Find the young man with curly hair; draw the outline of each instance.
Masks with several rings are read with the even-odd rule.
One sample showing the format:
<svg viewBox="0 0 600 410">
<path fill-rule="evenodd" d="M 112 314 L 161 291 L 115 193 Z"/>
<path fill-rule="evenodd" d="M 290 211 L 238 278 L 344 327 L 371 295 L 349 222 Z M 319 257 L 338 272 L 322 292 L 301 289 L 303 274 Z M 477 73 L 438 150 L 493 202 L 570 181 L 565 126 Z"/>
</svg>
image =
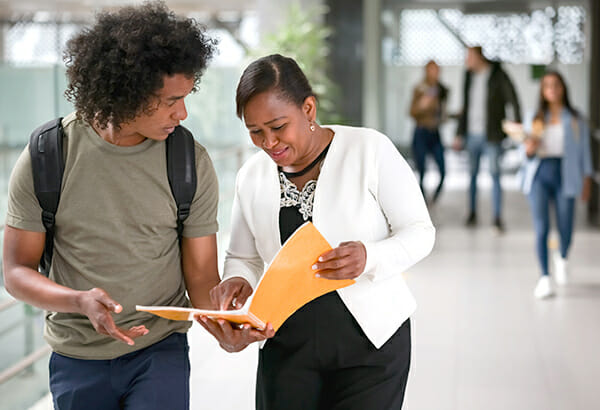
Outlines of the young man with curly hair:
<svg viewBox="0 0 600 410">
<path fill-rule="evenodd" d="M 215 43 L 194 20 L 176 16 L 160 2 L 99 14 L 96 23 L 70 40 L 65 53 L 69 83 L 66 94 L 77 110 L 63 119 L 65 164 L 59 205 L 56 215 L 53 258 L 49 277 L 42 276 L 37 269 L 44 247 L 45 231 L 34 189 L 31 161 L 28 148 L 22 153 L 11 176 L 3 262 L 6 289 L 16 298 L 46 310 L 45 338 L 53 350 L 50 362 L 50 388 L 56 409 L 187 409 L 189 405 L 188 322 L 176 322 L 135 311 L 135 304 L 209 307 L 210 301 L 208 291 L 219 282 L 216 247 L 218 186 L 215 171 L 204 147 L 195 142 L 197 189 L 179 242 L 177 231 L 177 210 L 167 176 L 165 140 L 187 115 L 184 98 L 197 88 L 201 76 L 215 50 Z"/>
</svg>

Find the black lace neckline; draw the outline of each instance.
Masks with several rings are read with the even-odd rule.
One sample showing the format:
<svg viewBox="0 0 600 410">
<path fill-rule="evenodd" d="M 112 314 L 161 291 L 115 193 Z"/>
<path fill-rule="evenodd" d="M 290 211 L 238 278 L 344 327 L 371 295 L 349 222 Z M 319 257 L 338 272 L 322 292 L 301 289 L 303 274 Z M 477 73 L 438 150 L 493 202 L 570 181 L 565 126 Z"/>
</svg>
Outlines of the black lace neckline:
<svg viewBox="0 0 600 410">
<path fill-rule="evenodd" d="M 281 167 L 278 167 L 279 171 L 283 173 L 287 178 L 294 178 L 299 177 L 304 175 L 314 168 L 326 155 L 331 144 L 330 142 L 324 149 L 308 166 L 301 170 L 296 172 L 288 172 L 284 171 Z"/>
</svg>

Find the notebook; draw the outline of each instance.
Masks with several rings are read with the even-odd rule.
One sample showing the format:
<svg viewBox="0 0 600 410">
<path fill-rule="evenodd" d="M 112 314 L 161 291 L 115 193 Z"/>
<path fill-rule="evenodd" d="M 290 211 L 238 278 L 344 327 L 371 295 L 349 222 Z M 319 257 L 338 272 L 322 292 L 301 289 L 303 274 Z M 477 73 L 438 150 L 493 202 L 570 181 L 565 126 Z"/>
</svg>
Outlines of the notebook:
<svg viewBox="0 0 600 410">
<path fill-rule="evenodd" d="M 327 251 L 332 249 L 330 245 L 311 222 L 307 222 L 297 229 L 288 239 L 276 255 L 259 281 L 253 294 L 242 308 L 237 310 L 210 310 L 163 306 L 136 306 L 137 310 L 154 314 L 172 320 L 192 320 L 196 314 L 204 315 L 213 320 L 224 319 L 237 324 L 243 324 L 247 323 L 258 329 L 264 329 L 269 322 L 275 331 L 297 310 L 309 302 L 327 293 L 354 284 L 355 280 L 332 280 L 316 277 L 312 267 L 320 255 Z"/>
</svg>

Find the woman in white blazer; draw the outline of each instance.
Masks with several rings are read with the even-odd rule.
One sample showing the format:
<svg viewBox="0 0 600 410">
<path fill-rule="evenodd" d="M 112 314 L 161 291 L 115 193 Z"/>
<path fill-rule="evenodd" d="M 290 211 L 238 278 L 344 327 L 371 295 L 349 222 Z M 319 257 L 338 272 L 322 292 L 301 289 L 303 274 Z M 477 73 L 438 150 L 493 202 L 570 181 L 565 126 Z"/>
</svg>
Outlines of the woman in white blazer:
<svg viewBox="0 0 600 410">
<path fill-rule="evenodd" d="M 238 330 L 225 321 L 213 322 L 202 316 L 198 321 L 217 338 L 224 349 L 238 352 L 254 341 L 266 341 L 260 352 L 257 378 L 256 409 L 399 409 L 402 405 L 410 361 L 410 317 L 416 306 L 401 274 L 428 254 L 433 247 L 435 231 L 413 172 L 388 138 L 375 130 L 342 126 L 321 126 L 316 123 L 317 104 L 315 95 L 305 76 L 293 59 L 276 54 L 251 62 L 242 75 L 237 90 L 237 114 L 245 123 L 254 144 L 263 150 L 251 158 L 238 173 L 233 207 L 231 240 L 225 262 L 223 280 L 210 294 L 221 309 L 240 307 L 252 292 L 264 270 L 285 241 L 301 225 L 310 219 L 335 249 L 322 255 L 313 268 L 316 274 L 332 280 L 354 278 L 355 284 L 315 299 L 294 313 L 275 334 L 271 328 L 260 331 L 245 326 Z"/>
</svg>

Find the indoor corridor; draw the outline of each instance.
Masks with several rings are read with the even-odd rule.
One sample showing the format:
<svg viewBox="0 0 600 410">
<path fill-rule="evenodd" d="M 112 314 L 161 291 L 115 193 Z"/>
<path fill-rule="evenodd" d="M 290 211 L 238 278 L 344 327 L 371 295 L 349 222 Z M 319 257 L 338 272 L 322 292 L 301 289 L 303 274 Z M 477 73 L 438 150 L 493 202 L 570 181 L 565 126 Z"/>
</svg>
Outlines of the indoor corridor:
<svg viewBox="0 0 600 410">
<path fill-rule="evenodd" d="M 341 124 L 375 129 L 388 136 L 416 173 L 413 139 L 418 120 L 410 114 L 416 92 L 424 82 L 430 59 L 438 64 L 441 88 L 427 87 L 438 102 L 434 118 L 439 130 L 440 153 L 444 149 L 446 178 L 440 199 L 428 208 L 437 231 L 432 253 L 403 274 L 418 304 L 411 318 L 412 358 L 403 410 L 600 410 L 600 113 L 600 0 L 164 0 L 173 11 L 206 26 L 209 37 L 218 40 L 218 51 L 203 74 L 197 91 L 185 98 L 187 119 L 182 123 L 207 150 L 218 178 L 218 245 L 220 274 L 232 224 L 231 212 L 238 170 L 258 148 L 253 146 L 244 122 L 236 117 L 236 88 L 243 69 L 254 56 L 279 53 L 293 57 L 303 64 L 319 100 L 318 124 Z M 497 233 L 492 224 L 491 184 L 488 159 L 482 159 L 479 186 L 478 226 L 466 228 L 469 155 L 466 149 L 454 151 L 461 116 L 472 97 L 467 92 L 467 57 L 472 47 L 481 45 L 484 59 L 501 64 L 519 97 L 519 108 L 509 104 L 503 118 L 528 125 L 544 102 L 542 82 L 547 70 L 562 73 L 571 104 L 589 124 L 594 181 L 589 206 L 596 220 L 588 222 L 588 206 L 577 198 L 575 230 L 569 256 L 570 280 L 549 299 L 536 300 L 533 290 L 540 276 L 532 218 L 526 197 L 520 192 L 517 174 L 524 162 L 519 134 L 502 142 L 506 151 L 501 162 L 505 233 Z M 8 208 L 9 176 L 32 131 L 50 119 L 70 114 L 76 107 L 64 94 L 69 82 L 63 55 L 68 40 L 93 23 L 97 12 L 143 1 L 123 0 L 78 1 L 0 0 L 0 166 L 0 247 Z M 6 290 L 0 268 L 0 410 L 52 410 L 48 361 L 51 349 L 43 337 L 45 312 L 15 299 Z M 240 353 L 229 354 L 196 322 L 189 332 L 191 410 L 253 410 L 258 347 L 255 343 Z M 440 176 L 432 161 L 424 179 L 427 193 L 431 197 Z M 491 77 L 491 67 L 478 72 L 480 102 L 492 89 L 483 89 L 483 75 Z M 553 211 L 550 247 L 557 249 Z"/>
<path fill-rule="evenodd" d="M 597 381 L 600 377 L 600 357 L 599 353 L 600 324 L 600 236 L 596 228 L 588 227 L 583 203 L 578 206 L 576 229 L 569 259 L 571 274 L 569 284 L 557 290 L 556 298 L 536 300 L 532 293 L 539 274 L 534 248 L 534 237 L 528 205 L 524 196 L 516 188 L 516 178 L 510 175 L 503 176 L 506 232 L 500 235 L 491 226 L 490 180 L 485 172 L 480 176 L 479 226 L 467 229 L 463 224 L 466 213 L 466 173 L 456 155 L 449 155 L 451 172 L 446 181 L 446 190 L 430 212 L 437 230 L 436 243 L 431 254 L 404 275 L 417 300 L 417 310 L 411 319 L 413 343 L 411 370 L 403 410 L 597 410 L 600 397 Z M 258 349 L 254 345 L 237 354 L 225 353 L 200 325 L 194 324 L 189 334 L 191 368 L 191 410 L 254 410 L 254 384 Z M 31 410 L 51 410 L 51 400 L 48 395 Z M 224 233 L 219 239 L 221 258 L 228 239 Z M 437 177 L 433 171 L 425 183 L 432 188 Z"/>
<path fill-rule="evenodd" d="M 534 240 L 527 201 L 520 192 L 513 190 L 505 194 L 507 232 L 499 236 L 491 227 L 489 191 L 483 190 L 480 200 L 480 226 L 471 230 L 464 227 L 466 193 L 462 190 L 450 190 L 431 211 L 437 230 L 436 246 L 430 256 L 405 274 L 419 306 L 412 318 L 413 354 L 404 410 L 591 410 L 597 408 L 600 398 L 597 382 L 600 378 L 600 326 L 600 275 L 598 270 L 600 237 L 596 231 L 584 227 L 584 208 L 578 208 L 578 222 L 570 257 L 571 281 L 558 291 L 556 297 L 540 301 L 532 296 L 538 273 L 538 266 L 534 251 Z M 230 410 L 252 410 L 253 384 L 257 353 L 254 347 L 236 355 L 223 352 L 197 323 L 190 332 L 192 371 L 191 384 L 193 409 Z"/>
</svg>

